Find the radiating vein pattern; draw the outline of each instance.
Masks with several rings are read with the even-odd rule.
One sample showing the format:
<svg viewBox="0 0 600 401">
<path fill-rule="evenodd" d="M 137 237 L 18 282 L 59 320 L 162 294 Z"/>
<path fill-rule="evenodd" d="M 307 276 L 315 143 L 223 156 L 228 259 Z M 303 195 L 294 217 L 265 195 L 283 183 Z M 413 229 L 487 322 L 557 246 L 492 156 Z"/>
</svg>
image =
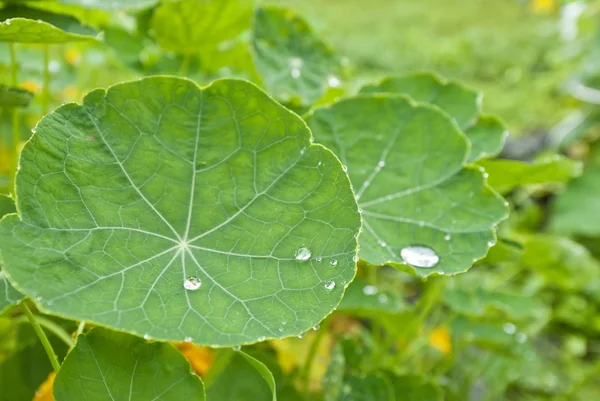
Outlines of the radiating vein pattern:
<svg viewBox="0 0 600 401">
<path fill-rule="evenodd" d="M 447 115 L 428 105 L 418 105 L 404 96 L 389 94 L 373 94 L 343 100 L 331 106 L 317 109 L 308 115 L 307 121 L 317 141 L 332 149 L 347 167 L 363 215 L 364 225 L 359 241 L 361 258 L 372 264 L 390 264 L 424 276 L 433 273 L 450 274 L 466 271 L 474 261 L 484 256 L 495 240 L 494 226 L 507 215 L 503 200 L 486 185 L 481 172 L 464 166 L 469 148 L 465 137 Z M 401 252 L 406 246 L 429 246 L 441 259 L 434 268 L 422 268 L 404 265 Z"/>
<path fill-rule="evenodd" d="M 295 334 L 311 327 L 334 309 L 354 274 L 354 259 L 360 218 L 348 178 L 336 157 L 323 146 L 311 144 L 311 133 L 300 118 L 283 108 L 249 82 L 221 79 L 203 90 L 188 80 L 160 77 L 127 83 L 89 93 L 82 105 L 67 104 L 40 121 L 36 134 L 23 150 L 16 188 L 21 215 L 9 217 L 0 226 L 0 250 L 5 258 L 7 272 L 21 290 L 39 301 L 42 308 L 50 312 L 94 322 L 153 338 L 183 340 L 212 345 L 230 345 Z M 313 258 L 298 261 L 294 254 L 302 247 L 310 249 Z M 324 282 L 337 281 L 335 290 L 326 290 Z M 193 287 L 183 284 L 193 279 Z"/>
</svg>

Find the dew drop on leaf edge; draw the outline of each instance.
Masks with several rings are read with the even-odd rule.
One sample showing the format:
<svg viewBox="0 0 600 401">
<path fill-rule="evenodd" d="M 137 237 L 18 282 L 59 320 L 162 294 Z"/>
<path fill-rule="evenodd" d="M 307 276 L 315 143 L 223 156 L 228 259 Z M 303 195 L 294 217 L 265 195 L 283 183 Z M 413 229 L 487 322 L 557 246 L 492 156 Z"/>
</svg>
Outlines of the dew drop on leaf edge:
<svg viewBox="0 0 600 401">
<path fill-rule="evenodd" d="M 438 263 L 440 259 L 434 250 L 428 247 L 420 245 L 413 245 L 405 247 L 401 250 L 400 255 L 404 262 L 412 266 L 422 268 L 431 268 L 435 267 Z"/>
</svg>

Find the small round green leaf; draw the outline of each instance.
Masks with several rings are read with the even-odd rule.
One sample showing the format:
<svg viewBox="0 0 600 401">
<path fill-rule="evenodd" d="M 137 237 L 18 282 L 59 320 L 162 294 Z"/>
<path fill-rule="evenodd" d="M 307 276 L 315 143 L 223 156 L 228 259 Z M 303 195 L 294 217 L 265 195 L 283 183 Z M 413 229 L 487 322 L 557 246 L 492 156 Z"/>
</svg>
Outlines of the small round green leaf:
<svg viewBox="0 0 600 401">
<path fill-rule="evenodd" d="M 16 187 L 19 214 L 6 217 L 0 225 L 0 251 L 4 257 L 6 272 L 18 288 L 37 301 L 41 310 L 159 339 L 225 346 L 299 334 L 311 328 L 333 310 L 355 273 L 356 238 L 360 227 L 360 217 L 348 179 L 338 159 L 322 145 L 311 144 L 311 134 L 304 122 L 248 81 L 220 80 L 203 89 L 188 80 L 169 77 L 153 77 L 91 92 L 85 97 L 83 105 L 67 104 L 40 120 L 36 133 L 23 149 Z"/>
<path fill-rule="evenodd" d="M 162 401 L 190 400 L 197 401 L 205 400 L 204 387 L 200 378 L 191 373 L 189 362 L 172 345 L 165 343 L 149 343 L 142 339 L 124 333 L 120 333 L 101 328 L 95 328 L 88 333 L 79 337 L 75 348 L 69 353 L 56 377 L 53 387 L 53 391 L 56 401 L 93 401 L 116 400 L 145 401 L 151 400 Z"/>
<path fill-rule="evenodd" d="M 92 28 L 82 25 L 78 20 L 71 16 L 58 14 L 42 10 L 18 6 L 8 6 L 0 10 L 0 42 L 36 43 L 45 44 L 92 40 L 96 40 L 98 33 Z"/>
<path fill-rule="evenodd" d="M 475 123 L 464 131 L 471 145 L 471 149 L 469 155 L 468 162 L 474 162 L 483 159 L 495 156 L 502 150 L 505 140 L 508 135 L 508 132 L 503 122 L 497 117 L 488 115 L 484 115 L 479 117 Z"/>
<path fill-rule="evenodd" d="M 255 14 L 252 42 L 255 64 L 259 73 L 262 77 L 265 86 L 270 93 L 274 93 L 279 100 L 300 105 L 310 105 L 320 98 L 330 86 L 339 86 L 342 69 L 339 57 L 334 53 L 330 47 L 314 34 L 308 24 L 291 10 L 277 7 L 270 6 L 258 9 Z"/>
<path fill-rule="evenodd" d="M 423 276 L 433 274 L 453 274 L 466 271 L 474 261 L 483 257 L 495 241 L 494 226 L 507 216 L 507 208 L 503 199 L 488 187 L 481 172 L 475 169 L 464 167 L 469 148 L 465 136 L 448 117 L 435 106 L 416 104 L 406 97 L 388 94 L 376 94 L 343 100 L 329 107 L 319 108 L 308 114 L 307 121 L 317 140 L 335 151 L 347 167 L 363 216 L 364 229 L 359 239 L 361 259 L 376 265 L 390 265 Z"/>
<path fill-rule="evenodd" d="M 30 103 L 34 96 L 34 94 L 24 89 L 2 85 L 0 85 L 0 107 L 6 108 L 23 107 L 27 107 Z"/>
</svg>

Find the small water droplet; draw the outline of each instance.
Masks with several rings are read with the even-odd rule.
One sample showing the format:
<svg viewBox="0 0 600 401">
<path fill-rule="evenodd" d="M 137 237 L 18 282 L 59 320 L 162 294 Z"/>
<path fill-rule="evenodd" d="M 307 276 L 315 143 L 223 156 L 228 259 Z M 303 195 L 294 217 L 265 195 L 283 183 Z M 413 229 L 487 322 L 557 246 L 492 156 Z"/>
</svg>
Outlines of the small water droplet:
<svg viewBox="0 0 600 401">
<path fill-rule="evenodd" d="M 317 164 L 317 166 L 321 166 L 322 164 L 322 163 L 320 160 Z"/>
<path fill-rule="evenodd" d="M 376 286 L 372 285 L 366 285 L 363 289 L 362 291 L 364 295 L 368 295 L 369 296 L 374 295 L 378 293 L 378 289 Z"/>
<path fill-rule="evenodd" d="M 337 88 L 341 86 L 341 81 L 337 76 L 331 75 L 328 78 L 328 86 L 333 88 Z"/>
<path fill-rule="evenodd" d="M 4 23 L 7 25 L 10 25 L 11 23 L 11 19 L 7 19 Z"/>
<path fill-rule="evenodd" d="M 358 208 L 358 211 L 361 215 L 363 213 L 363 209 L 362 208 Z M 357 235 L 356 233 L 355 238 L 357 238 L 358 234 Z"/>
<path fill-rule="evenodd" d="M 266 337 L 265 336 L 261 336 L 256 339 L 260 342 L 265 341 Z"/>
<path fill-rule="evenodd" d="M 345 173 L 346 171 L 347 173 L 348 169 L 346 165 L 342 165 L 342 168 Z"/>
<path fill-rule="evenodd" d="M 37 296 L 36 299 L 37 301 L 41 301 L 43 298 L 41 296 Z"/>
<path fill-rule="evenodd" d="M 509 202 L 507 201 L 505 201 L 504 204 L 504 206 L 508 207 L 509 206 Z"/>
<path fill-rule="evenodd" d="M 487 179 L 489 176 L 490 175 L 486 172 L 485 172 L 482 174 L 483 178 Z"/>
<path fill-rule="evenodd" d="M 490 241 L 487 243 L 488 247 L 491 247 L 495 245 L 497 243 L 494 241 Z"/>
<path fill-rule="evenodd" d="M 330 291 L 334 289 L 336 285 L 335 281 L 331 280 L 329 280 L 325 282 L 324 286 L 326 290 Z"/>
<path fill-rule="evenodd" d="M 330 264 L 330 265 L 335 266 L 339 263 L 338 262 L 336 259 L 331 259 Z"/>
<path fill-rule="evenodd" d="M 358 262 L 359 261 L 359 257 L 356 255 L 354 255 L 352 259 L 354 262 Z"/>
<path fill-rule="evenodd" d="M 481 172 L 484 172 L 485 170 L 485 168 L 481 166 L 477 169 Z"/>
<path fill-rule="evenodd" d="M 437 265 L 440 259 L 433 249 L 425 246 L 417 245 L 414 245 L 405 247 L 401 251 L 401 257 L 405 263 L 416 267 L 425 268 L 431 268 Z"/>
<path fill-rule="evenodd" d="M 525 333 L 521 332 L 517 334 L 515 338 L 517 342 L 521 344 L 526 342 L 527 340 L 527 335 Z"/>
<path fill-rule="evenodd" d="M 301 339 L 305 336 L 303 334 L 299 334 L 297 337 L 300 339 Z"/>
<path fill-rule="evenodd" d="M 300 78 L 301 74 L 301 70 L 298 68 L 292 68 L 290 73 L 292 78 L 296 79 Z"/>
<path fill-rule="evenodd" d="M 287 323 L 288 322 L 284 320 L 280 323 L 285 326 Z"/>
<path fill-rule="evenodd" d="M 388 296 L 385 294 L 380 294 L 378 297 L 379 302 L 383 304 L 386 304 L 388 301 Z"/>
<path fill-rule="evenodd" d="M 386 247 L 387 245 L 388 244 L 384 241 L 380 240 L 378 242 L 381 247 Z"/>
<path fill-rule="evenodd" d="M 185 289 L 187 290 L 194 291 L 200 288 L 202 284 L 201 280 L 197 277 L 193 276 L 188 276 L 190 277 L 187 277 L 183 284 Z"/>
<path fill-rule="evenodd" d="M 308 260 L 311 256 L 312 255 L 310 250 L 306 248 L 302 247 L 297 250 L 295 255 L 295 259 L 300 261 L 304 261 Z"/>
<path fill-rule="evenodd" d="M 145 340 L 149 340 L 151 339 L 150 335 L 146 333 L 146 334 L 143 335 L 143 337 Z"/>
<path fill-rule="evenodd" d="M 233 346 L 232 349 L 234 351 L 239 351 L 241 350 L 241 346 L 239 345 L 235 345 L 237 346 Z"/>
<path fill-rule="evenodd" d="M 451 240 L 451 236 L 450 234 L 446 234 L 444 237 L 445 242 L 446 241 L 450 241 Z"/>
<path fill-rule="evenodd" d="M 320 324 L 315 325 L 312 329 L 315 331 L 318 331 L 320 328 Z"/>
<path fill-rule="evenodd" d="M 32 134 L 35 134 L 37 132 L 36 128 L 32 128 L 31 131 Z"/>
<path fill-rule="evenodd" d="M 506 334 L 512 335 L 516 333 L 516 326 L 512 323 L 508 322 L 503 325 L 503 329 Z"/>
<path fill-rule="evenodd" d="M 284 329 L 285 328 L 281 327 L 277 330 L 279 330 L 279 332 L 283 332 Z"/>
<path fill-rule="evenodd" d="M 188 336 L 187 336 L 184 338 L 184 342 L 189 343 L 191 343 L 193 341 L 192 337 Z"/>
<path fill-rule="evenodd" d="M 378 162 L 378 167 L 380 167 L 380 168 L 385 166 L 385 161 L 381 160 Z"/>
<path fill-rule="evenodd" d="M 314 259 L 319 263 L 322 262 L 322 257 L 319 256 Z"/>
<path fill-rule="evenodd" d="M 422 227 L 425 225 L 425 222 L 421 221 L 420 220 L 418 224 L 421 228 Z"/>
</svg>

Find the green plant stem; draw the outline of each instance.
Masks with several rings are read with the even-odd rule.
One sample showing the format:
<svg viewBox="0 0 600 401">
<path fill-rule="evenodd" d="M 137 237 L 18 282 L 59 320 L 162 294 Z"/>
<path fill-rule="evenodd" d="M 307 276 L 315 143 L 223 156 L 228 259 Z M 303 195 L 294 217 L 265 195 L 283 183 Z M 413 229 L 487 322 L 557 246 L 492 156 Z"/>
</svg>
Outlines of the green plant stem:
<svg viewBox="0 0 600 401">
<path fill-rule="evenodd" d="M 74 344 L 72 337 L 60 326 L 54 322 L 39 315 L 35 315 L 36 321 L 44 328 L 48 330 L 54 334 L 66 344 L 67 346 L 72 347 Z M 20 316 L 14 319 L 15 323 L 19 324 L 31 321 L 27 316 Z"/>
<path fill-rule="evenodd" d="M 13 148 L 14 166 L 12 178 L 13 188 L 15 183 L 18 163 L 19 155 L 20 132 L 19 121 L 19 112 L 17 107 L 12 108 L 12 138 Z M 11 67 L 11 86 L 16 87 L 18 86 L 17 73 L 17 69 L 18 67 L 16 59 L 16 54 L 15 47 L 14 43 L 9 43 L 9 51 Z"/>
<path fill-rule="evenodd" d="M 84 332 L 82 331 L 86 328 L 85 327 L 86 322 L 82 320 L 79 324 L 75 335 L 76 338 Z"/>
<path fill-rule="evenodd" d="M 44 348 L 52 365 L 55 372 L 56 372 L 60 369 L 60 365 L 58 361 L 57 357 L 47 337 L 36 318 L 24 301 L 22 304 L 22 308 L 34 329 Z"/>
<path fill-rule="evenodd" d="M 310 375 L 311 367 L 318 350 L 319 345 L 324 335 L 327 331 L 328 325 L 328 321 L 324 320 L 319 330 L 317 330 L 317 334 L 311 345 L 305 362 L 303 368 L 301 375 L 301 380 L 303 384 L 304 388 L 304 394 L 306 399 L 310 399 L 309 394 L 309 387 Z"/>
<path fill-rule="evenodd" d="M 50 73 L 49 69 L 50 61 L 50 56 L 49 45 L 46 44 L 43 51 L 44 55 L 43 85 L 42 94 L 42 112 L 44 115 L 48 113 L 49 108 L 50 94 L 50 88 L 49 90 L 50 82 Z"/>
</svg>

